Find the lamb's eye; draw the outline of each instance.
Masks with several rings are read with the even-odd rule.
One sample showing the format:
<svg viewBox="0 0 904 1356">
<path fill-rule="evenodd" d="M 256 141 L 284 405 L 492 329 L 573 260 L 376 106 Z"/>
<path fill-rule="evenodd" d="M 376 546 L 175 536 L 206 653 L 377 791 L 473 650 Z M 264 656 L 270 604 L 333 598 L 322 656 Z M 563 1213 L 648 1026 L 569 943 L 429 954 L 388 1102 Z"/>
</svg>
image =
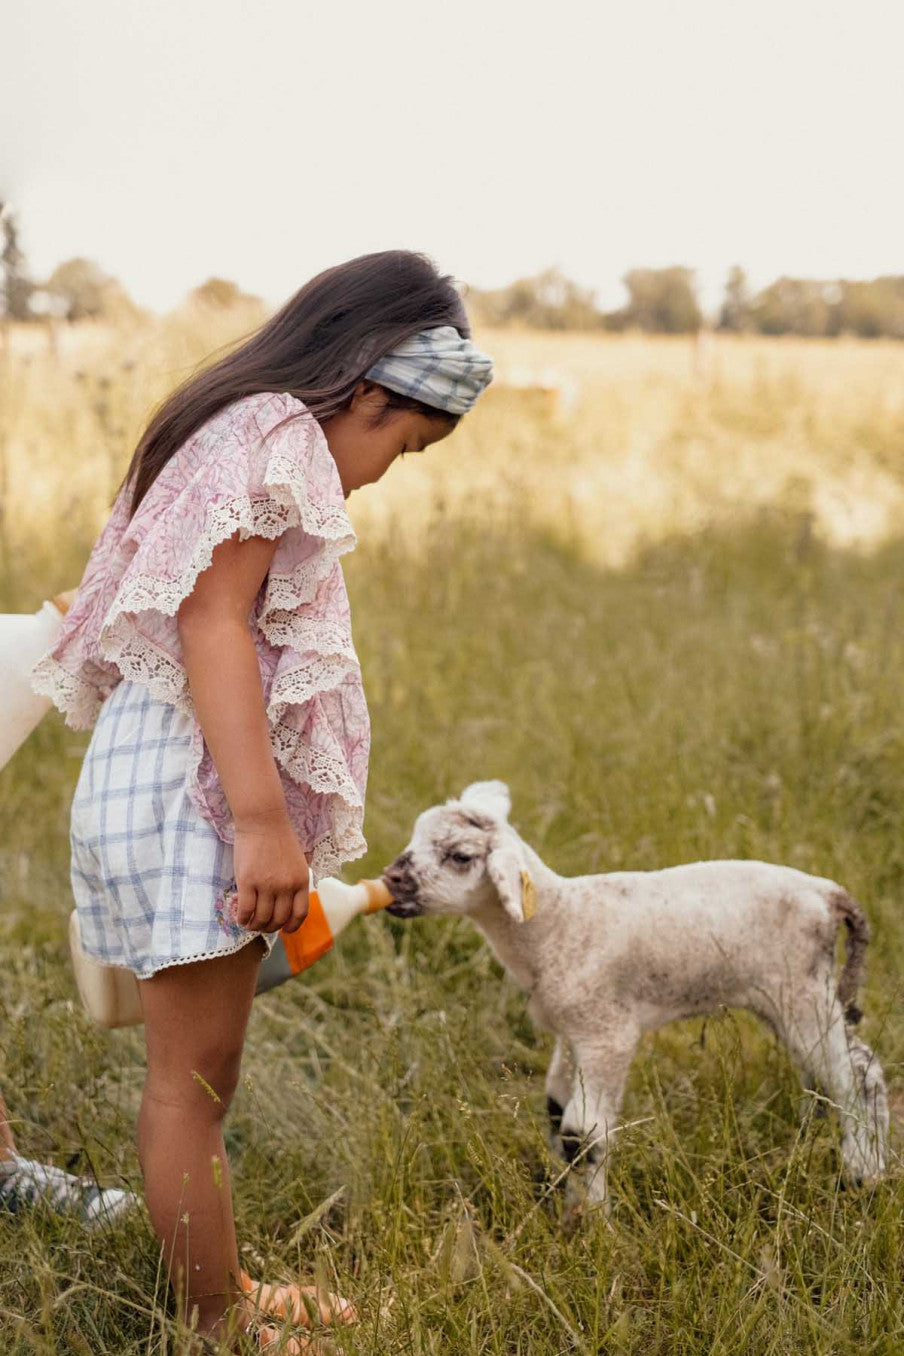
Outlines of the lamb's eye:
<svg viewBox="0 0 904 1356">
<path fill-rule="evenodd" d="M 451 861 L 458 865 L 468 865 L 474 860 L 473 856 L 469 854 L 460 852 L 454 852 L 449 854 Z"/>
</svg>

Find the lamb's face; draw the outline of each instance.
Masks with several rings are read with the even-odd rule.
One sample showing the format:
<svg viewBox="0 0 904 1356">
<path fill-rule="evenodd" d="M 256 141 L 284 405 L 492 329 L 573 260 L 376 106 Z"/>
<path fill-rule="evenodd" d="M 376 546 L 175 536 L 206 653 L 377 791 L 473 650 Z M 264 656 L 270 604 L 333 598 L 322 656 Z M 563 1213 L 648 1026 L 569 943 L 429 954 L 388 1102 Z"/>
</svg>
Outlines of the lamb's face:
<svg viewBox="0 0 904 1356">
<path fill-rule="evenodd" d="M 425 914 L 463 914 L 485 902 L 492 888 L 487 875 L 487 861 L 495 827 L 493 822 L 468 812 L 457 802 L 428 810 L 418 818 L 411 841 L 395 862 L 384 871 L 383 878 L 396 901 L 387 910 L 392 915 L 406 918 Z"/>
<path fill-rule="evenodd" d="M 510 804 L 507 790 L 501 782 L 478 783 L 464 791 L 460 799 L 428 810 L 417 819 L 411 842 L 382 875 L 395 900 L 388 910 L 391 915 L 406 918 L 424 915 L 468 914 L 498 902 L 512 915 L 521 919 L 518 837 L 506 822 Z"/>
</svg>

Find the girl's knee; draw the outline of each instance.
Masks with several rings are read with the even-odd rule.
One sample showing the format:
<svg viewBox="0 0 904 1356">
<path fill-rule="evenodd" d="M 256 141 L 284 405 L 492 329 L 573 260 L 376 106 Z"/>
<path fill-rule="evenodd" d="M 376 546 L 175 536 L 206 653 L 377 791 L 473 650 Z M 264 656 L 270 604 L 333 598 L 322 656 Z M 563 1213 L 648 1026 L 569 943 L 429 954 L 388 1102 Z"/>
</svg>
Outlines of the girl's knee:
<svg viewBox="0 0 904 1356">
<path fill-rule="evenodd" d="M 194 1067 L 190 1070 L 192 1082 L 215 1108 L 220 1108 L 220 1115 L 225 1114 L 233 1099 L 238 1086 L 241 1066 L 241 1048 L 233 1052 L 213 1051 L 205 1058 L 199 1059 Z"/>
<path fill-rule="evenodd" d="M 241 1050 L 225 1050 L 215 1048 L 208 1051 L 182 1052 L 179 1057 L 171 1060 L 149 1057 L 144 1100 L 202 1115 L 212 1120 L 222 1119 L 229 1108 L 238 1085 L 241 1065 Z"/>
</svg>

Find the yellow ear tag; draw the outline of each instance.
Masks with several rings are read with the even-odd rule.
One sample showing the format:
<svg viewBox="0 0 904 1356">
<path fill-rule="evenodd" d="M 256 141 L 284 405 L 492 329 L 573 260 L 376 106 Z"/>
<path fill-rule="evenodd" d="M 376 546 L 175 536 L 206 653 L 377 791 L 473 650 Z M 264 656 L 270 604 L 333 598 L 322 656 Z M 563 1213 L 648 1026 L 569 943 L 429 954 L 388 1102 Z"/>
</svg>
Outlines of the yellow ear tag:
<svg viewBox="0 0 904 1356">
<path fill-rule="evenodd" d="M 522 910 L 525 921 L 529 920 L 537 911 L 536 887 L 527 871 L 521 870 L 522 898 Z"/>
</svg>

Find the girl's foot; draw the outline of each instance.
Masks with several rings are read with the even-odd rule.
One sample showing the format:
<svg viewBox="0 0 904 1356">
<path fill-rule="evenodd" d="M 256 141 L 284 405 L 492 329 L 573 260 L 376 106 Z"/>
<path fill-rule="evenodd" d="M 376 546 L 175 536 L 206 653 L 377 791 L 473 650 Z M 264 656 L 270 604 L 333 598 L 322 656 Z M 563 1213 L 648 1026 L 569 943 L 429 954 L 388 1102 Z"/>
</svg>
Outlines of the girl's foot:
<svg viewBox="0 0 904 1356">
<path fill-rule="evenodd" d="M 352 1303 L 343 1297 L 322 1291 L 317 1286 L 273 1285 L 254 1281 L 243 1271 L 241 1277 L 242 1288 L 257 1312 L 279 1317 L 304 1326 L 311 1326 L 312 1320 L 324 1324 L 357 1322 L 357 1315 Z"/>
<path fill-rule="evenodd" d="M 44 1205 L 59 1214 L 77 1215 L 90 1229 L 105 1226 L 134 1207 L 138 1198 L 132 1193 L 113 1188 L 102 1189 L 92 1180 L 74 1176 L 54 1166 L 26 1159 L 15 1153 L 11 1158 L 0 1161 L 0 1208 L 14 1213 L 26 1208 Z"/>
</svg>

